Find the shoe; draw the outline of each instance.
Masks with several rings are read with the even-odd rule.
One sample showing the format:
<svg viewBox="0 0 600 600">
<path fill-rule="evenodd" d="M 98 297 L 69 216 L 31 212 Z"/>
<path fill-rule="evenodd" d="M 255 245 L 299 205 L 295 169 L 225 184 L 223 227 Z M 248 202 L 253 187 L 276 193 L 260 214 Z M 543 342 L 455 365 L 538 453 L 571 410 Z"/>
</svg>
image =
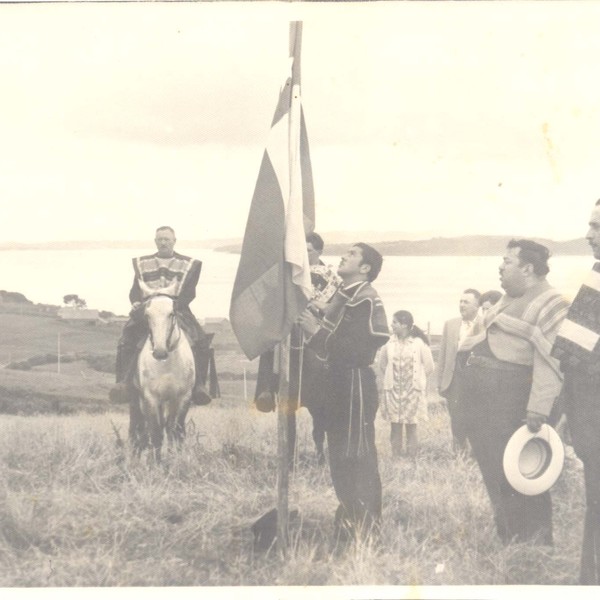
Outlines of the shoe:
<svg viewBox="0 0 600 600">
<path fill-rule="evenodd" d="M 259 411 L 267 413 L 275 410 L 275 402 L 274 395 L 270 392 L 262 392 L 255 400 L 256 407 Z"/>
<path fill-rule="evenodd" d="M 254 538 L 254 548 L 255 552 L 267 552 L 274 544 L 277 538 L 278 524 L 278 510 L 274 508 L 261 516 L 258 520 L 254 522 L 251 528 Z M 299 517 L 299 510 L 293 509 L 288 512 L 288 526 L 293 523 L 297 524 Z"/>
<path fill-rule="evenodd" d="M 127 384 L 123 382 L 119 382 L 114 385 L 109 392 L 109 398 L 112 404 L 126 404 L 129 402 L 128 393 L 128 388 Z"/>
<path fill-rule="evenodd" d="M 192 403 L 196 405 L 206 405 L 210 403 L 212 399 L 208 393 L 205 386 L 203 384 L 197 383 L 194 388 L 192 394 Z"/>
</svg>

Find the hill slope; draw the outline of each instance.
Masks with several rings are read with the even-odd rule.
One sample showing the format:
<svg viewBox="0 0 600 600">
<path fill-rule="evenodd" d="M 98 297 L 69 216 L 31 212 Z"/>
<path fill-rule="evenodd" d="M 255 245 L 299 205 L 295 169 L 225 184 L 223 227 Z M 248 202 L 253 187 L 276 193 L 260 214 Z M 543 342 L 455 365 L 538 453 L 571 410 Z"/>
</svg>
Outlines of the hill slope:
<svg viewBox="0 0 600 600">
<path fill-rule="evenodd" d="M 366 237 L 361 240 L 373 244 L 384 256 L 494 256 L 501 255 L 512 236 L 463 236 L 465 237 L 448 238 L 438 237 L 425 240 L 412 240 L 378 241 Z M 580 239 L 564 241 L 556 241 L 540 238 L 533 239 L 547 246 L 551 251 L 553 255 L 589 255 L 589 247 L 584 238 Z M 347 248 L 349 243 L 333 244 L 328 243 L 325 248 L 326 255 L 341 255 Z M 234 244 L 217 247 L 217 251 L 232 253 L 240 253 L 242 244 Z"/>
</svg>

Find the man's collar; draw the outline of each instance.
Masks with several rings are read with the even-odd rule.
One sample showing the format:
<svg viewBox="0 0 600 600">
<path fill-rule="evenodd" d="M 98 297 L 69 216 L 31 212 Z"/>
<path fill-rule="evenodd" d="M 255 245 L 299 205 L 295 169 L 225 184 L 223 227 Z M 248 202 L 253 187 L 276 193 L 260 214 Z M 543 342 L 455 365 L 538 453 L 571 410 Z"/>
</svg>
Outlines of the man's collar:
<svg viewBox="0 0 600 600">
<path fill-rule="evenodd" d="M 361 289 L 369 282 L 365 280 L 351 283 L 346 286 L 342 285 L 339 292 L 349 300 L 353 299 L 360 289 Z"/>
<path fill-rule="evenodd" d="M 358 281 L 347 285 L 343 284 L 342 287 L 343 291 L 347 293 L 347 292 L 355 290 L 359 286 L 366 282 L 364 281 Z"/>
</svg>

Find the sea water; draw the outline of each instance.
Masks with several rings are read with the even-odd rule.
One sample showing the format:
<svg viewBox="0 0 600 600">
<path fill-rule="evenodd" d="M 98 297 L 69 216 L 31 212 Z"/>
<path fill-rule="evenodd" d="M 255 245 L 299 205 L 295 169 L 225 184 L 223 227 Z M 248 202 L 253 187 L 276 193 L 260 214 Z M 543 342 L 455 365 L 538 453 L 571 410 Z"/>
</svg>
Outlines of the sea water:
<svg viewBox="0 0 600 600">
<path fill-rule="evenodd" d="M 132 257 L 153 252 L 153 247 L 138 249 L 32 250 L 12 250 L 0 251 L 0 289 L 22 293 L 32 302 L 61 305 L 65 294 L 76 294 L 86 300 L 88 307 L 126 315 L 130 307 L 128 296 L 133 280 Z M 463 289 L 476 288 L 483 292 L 490 289 L 500 289 L 498 275 L 501 257 L 461 256 L 385 256 L 381 273 L 374 285 L 382 298 L 390 321 L 393 312 L 402 309 L 411 311 L 418 325 L 434 334 L 441 333 L 445 320 L 458 316 L 458 302 Z M 232 289 L 240 255 L 204 249 L 187 250 L 178 246 L 177 251 L 199 258 L 203 264 L 196 300 L 192 304 L 192 310 L 199 319 L 228 317 Z M 594 262 L 591 256 L 558 256 L 551 258 L 549 280 L 552 285 L 561 290 L 568 299 L 572 299 L 586 273 Z M 324 262 L 337 266 L 340 258 L 325 256 Z"/>
</svg>

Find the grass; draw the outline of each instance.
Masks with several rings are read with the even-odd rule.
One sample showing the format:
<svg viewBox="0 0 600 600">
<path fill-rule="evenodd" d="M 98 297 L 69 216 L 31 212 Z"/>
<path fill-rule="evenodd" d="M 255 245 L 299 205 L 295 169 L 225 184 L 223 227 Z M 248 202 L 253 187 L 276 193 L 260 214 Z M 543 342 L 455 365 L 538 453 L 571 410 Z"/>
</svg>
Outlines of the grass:
<svg viewBox="0 0 600 600">
<path fill-rule="evenodd" d="M 59 333 L 60 335 L 61 353 L 88 352 L 92 349 L 97 354 L 115 353 L 116 345 L 121 329 L 121 325 L 111 324 L 92 325 L 82 324 L 72 324 L 64 322 L 52 315 L 43 313 L 23 314 L 16 312 L 8 313 L 0 312 L 0 324 L 3 334 L 3 338 L 0 348 L 0 364 L 5 364 L 30 358 L 31 356 L 57 352 Z"/>
<path fill-rule="evenodd" d="M 188 437 L 181 452 L 167 454 L 163 466 L 132 459 L 125 445 L 127 418 L 123 412 L 71 415 L 1 416 L 0 425 L 0 586 L 4 586 L 333 585 L 422 585 L 571 584 L 576 582 L 583 510 L 582 472 L 577 461 L 571 457 L 554 491 L 555 546 L 553 551 L 523 544 L 504 548 L 495 537 L 489 504 L 476 466 L 471 459 L 456 459 L 450 453 L 449 426 L 444 408 L 433 399 L 429 422 L 422 427 L 419 458 L 392 460 L 389 449 L 387 424 L 377 421 L 377 438 L 384 495 L 384 532 L 379 548 L 360 547 L 341 559 L 327 554 L 336 502 L 327 467 L 316 465 L 306 410 L 299 413 L 299 447 L 297 466 L 290 483 L 290 507 L 299 508 L 299 519 L 292 524 L 289 560 L 281 562 L 273 551 L 267 555 L 254 553 L 250 525 L 276 503 L 276 415 L 259 413 L 241 400 L 241 382 L 229 382 L 223 398 L 206 407 L 192 408 Z"/>
<path fill-rule="evenodd" d="M 22 364 L 27 370 L 0 367 L 0 414 L 45 414 L 50 413 L 67 414 L 81 411 L 98 413 L 113 410 L 108 401 L 108 392 L 114 380 L 114 368 L 116 349 L 122 326 L 115 324 L 102 324 L 70 323 L 59 320 L 54 314 L 43 311 L 40 307 L 26 305 L 27 312 L 21 312 L 22 306 L 0 305 L 0 329 L 2 336 L 0 343 L 0 366 Z M 246 361 L 228 323 L 206 326 L 207 332 L 216 334 L 213 341 L 221 389 L 226 394 L 231 381 L 241 381 L 246 373 L 248 395 L 253 393 L 258 361 Z M 60 372 L 57 362 L 58 339 L 60 334 L 61 357 Z"/>
<path fill-rule="evenodd" d="M 328 554 L 336 502 L 327 467 L 317 466 L 307 411 L 299 411 L 297 466 L 290 482 L 290 508 L 297 508 L 300 516 L 291 525 L 289 559 L 281 561 L 275 552 L 254 552 L 251 523 L 276 505 L 277 440 L 275 415 L 256 412 L 245 395 L 242 374 L 246 370 L 248 395 L 253 394 L 257 362 L 246 362 L 229 328 L 220 326 L 214 340 L 222 397 L 206 407 L 194 407 L 189 414 L 188 436 L 180 453 L 167 453 L 160 467 L 131 457 L 127 444 L 127 407 L 110 405 L 107 395 L 114 376 L 91 368 L 89 359 L 63 363 L 59 372 L 56 363 L 41 364 L 26 371 L 0 369 L 0 440 L 0 587 L 108 586 L 423 585 L 574 584 L 577 579 L 584 507 L 581 464 L 571 456 L 553 492 L 555 543 L 553 551 L 524 544 L 504 548 L 496 538 L 490 508 L 477 466 L 471 459 L 454 458 L 450 451 L 450 428 L 446 412 L 434 390 L 430 390 L 430 421 L 419 428 L 420 452 L 417 459 L 391 459 L 387 424 L 378 419 L 376 430 L 383 487 L 383 534 L 380 547 L 359 547 L 341 559 Z M 65 324 L 44 311 L 12 311 L 5 304 L 0 311 L 0 364 L 54 354 L 59 331 L 62 353 L 93 355 L 111 361 L 121 327 Z"/>
</svg>

